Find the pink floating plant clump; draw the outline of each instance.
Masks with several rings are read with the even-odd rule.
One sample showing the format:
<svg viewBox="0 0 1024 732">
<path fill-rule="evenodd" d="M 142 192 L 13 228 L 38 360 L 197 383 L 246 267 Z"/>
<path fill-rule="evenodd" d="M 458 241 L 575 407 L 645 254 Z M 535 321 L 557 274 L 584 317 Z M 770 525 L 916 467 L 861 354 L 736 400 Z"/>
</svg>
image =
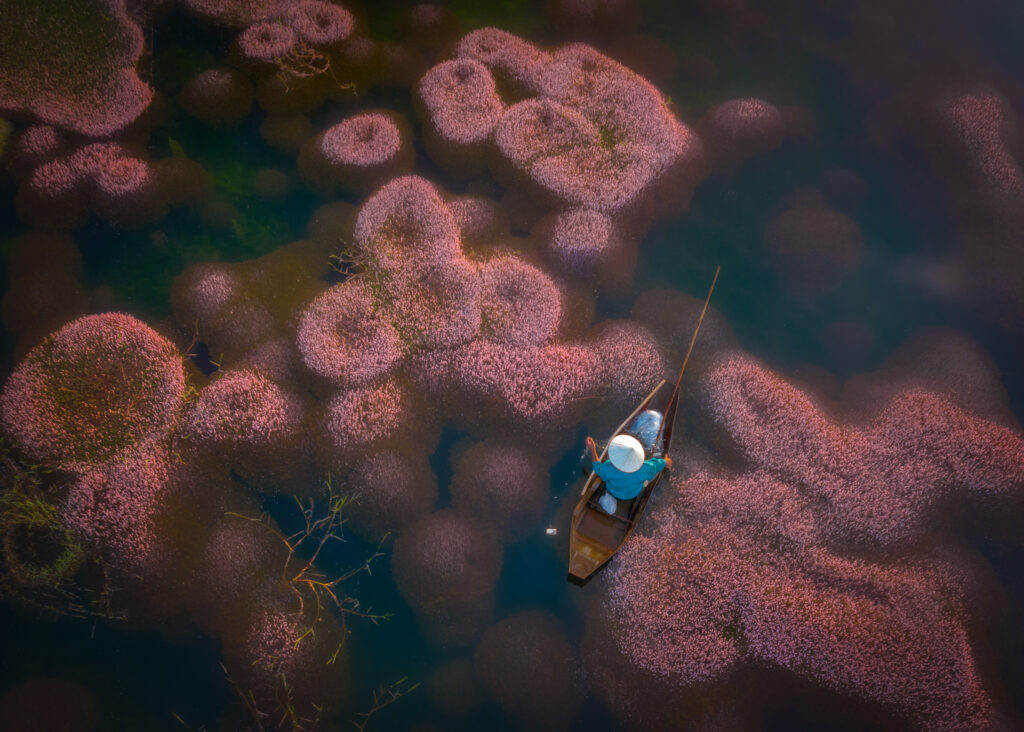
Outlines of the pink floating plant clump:
<svg viewBox="0 0 1024 732">
<path fill-rule="evenodd" d="M 790 383 L 747 357 L 728 354 L 701 379 L 702 400 L 724 435 L 746 461 L 796 483 L 826 502 L 830 540 L 837 545 L 886 552 L 919 541 L 935 522 L 941 507 L 970 496 L 989 501 L 1004 499 L 1021 489 L 1024 472 L 1024 441 L 1019 430 L 967 413 L 948 399 L 917 387 L 909 387 L 881 406 L 871 421 L 858 429 L 835 422 L 820 406 Z"/>
<path fill-rule="evenodd" d="M 844 214 L 827 208 L 807 207 L 784 211 L 769 222 L 765 232 L 765 246 L 773 256 L 777 275 L 792 293 L 808 296 L 817 296 L 835 289 L 846 275 L 855 269 L 863 256 L 864 242 L 860 229 L 856 222 Z"/>
<path fill-rule="evenodd" d="M 240 291 L 241 281 L 235 272 L 227 265 L 216 263 L 202 263 L 185 270 L 175 281 L 172 287 L 171 304 L 177 318 L 184 324 L 192 324 L 204 331 L 207 327 Z"/>
<path fill-rule="evenodd" d="M 681 532 L 682 520 L 660 514 L 655 529 L 633 537 L 598 583 L 606 590 L 588 615 L 583 648 L 584 666 L 599 697 L 610 698 L 619 716 L 635 723 L 642 719 L 648 723 L 665 716 L 687 693 L 711 687 L 734 670 L 742 658 L 737 627 L 730 632 L 736 607 L 743 599 L 737 594 L 750 573 L 742 559 L 750 554 L 751 546 L 739 543 L 746 533 L 724 544 L 721 528 L 696 524 L 687 536 Z M 700 491 L 694 498 L 698 506 L 704 497 Z M 632 627 L 633 637 L 627 640 L 626 628 Z"/>
<path fill-rule="evenodd" d="M 340 5 L 320 0 L 299 0 L 289 6 L 284 16 L 287 23 L 295 32 L 298 38 L 316 48 L 331 48 L 343 43 L 352 33 L 355 22 L 351 14 Z"/>
<path fill-rule="evenodd" d="M 634 537 L 599 581 L 599 593 L 589 613 L 583 654 L 594 688 L 624 718 L 657 726 L 722 688 L 741 666 L 781 667 L 825 688 L 879 704 L 919 729 L 985 728 L 997 719 L 967 633 L 966 599 L 947 577 L 962 577 L 972 566 L 967 556 L 951 551 L 884 564 L 841 558 L 821 546 L 819 504 L 792 484 L 781 482 L 761 471 L 715 479 L 703 473 L 672 487 L 671 504 L 656 514 L 648 533 Z"/>
<path fill-rule="evenodd" d="M 631 281 L 636 257 L 636 243 L 626 241 L 611 217 L 598 211 L 589 209 L 575 209 L 547 215 L 531 230 L 531 237 L 542 250 L 547 258 L 561 271 L 569 275 L 613 285 L 624 284 L 627 279 Z"/>
<path fill-rule="evenodd" d="M 705 176 L 703 148 L 694 133 L 676 119 L 655 87 L 641 77 L 590 47 L 582 44 L 572 44 L 558 49 L 550 66 L 545 67 L 539 80 L 542 95 L 555 100 L 585 115 L 596 127 L 600 137 L 598 147 L 589 151 L 594 160 L 588 163 L 583 151 L 573 159 L 552 158 L 550 168 L 546 161 L 534 161 L 536 172 L 546 190 L 562 188 L 580 203 L 610 213 L 663 216 L 686 208 L 694 185 Z"/>
<path fill-rule="evenodd" d="M 66 325 L 30 351 L 8 379 L 0 396 L 0 421 L 6 434 L 36 461 L 70 470 L 88 470 L 166 436 L 172 428 L 182 407 L 185 388 L 182 360 L 173 345 L 139 320 L 121 313 L 84 316 Z"/>
<path fill-rule="evenodd" d="M 704 409 L 714 418 L 720 448 L 740 452 L 745 459 L 755 458 L 761 466 L 782 470 L 816 471 L 813 482 L 821 484 L 825 479 L 831 465 L 844 456 L 854 457 L 865 449 L 864 440 L 855 433 L 845 434 L 842 426 L 833 422 L 820 403 L 778 374 L 763 366 L 754 359 L 738 352 L 724 352 L 704 375 L 698 387 Z M 772 441 L 774 450 L 754 448 L 754 440 Z M 850 444 L 851 438 L 857 439 L 857 444 Z"/>
<path fill-rule="evenodd" d="M 520 728 L 563 730 L 571 727 L 582 708 L 583 688 L 578 659 L 559 622 L 553 615 L 535 611 L 525 611 L 505 618 L 487 630 L 480 639 L 474 654 L 474 666 L 481 684 L 487 692 Z"/>
<path fill-rule="evenodd" d="M 51 125 L 37 124 L 27 128 L 11 143 L 6 155 L 6 164 L 8 169 L 14 177 L 20 179 L 25 177 L 40 165 L 49 160 L 59 157 L 65 152 L 66 141 L 60 131 Z"/>
<path fill-rule="evenodd" d="M 475 403 L 472 412 L 459 414 L 474 423 L 498 419 L 535 441 L 579 420 L 587 399 L 598 395 L 601 376 L 599 361 L 593 348 L 577 344 L 549 344 L 544 346 L 520 347 L 478 340 L 459 348 L 426 354 L 416 359 L 413 365 L 417 380 L 427 392 L 455 408 L 460 404 Z"/>
<path fill-rule="evenodd" d="M 352 530 L 359 536 L 369 541 L 380 541 L 386 534 L 399 535 L 419 519 L 432 512 L 439 496 L 438 483 L 425 452 L 415 449 L 405 448 L 380 452 L 369 455 L 354 465 L 345 482 L 346 488 L 355 498 L 346 507 Z"/>
<path fill-rule="evenodd" d="M 247 612 L 267 584 L 278 577 L 285 560 L 285 549 L 263 523 L 246 520 L 247 515 L 258 516 L 259 512 L 247 504 L 231 507 L 236 515 L 224 515 L 212 526 L 203 546 L 199 551 L 198 565 L 188 600 L 189 613 L 208 634 L 223 636 L 232 625 Z"/>
<path fill-rule="evenodd" d="M 503 441 L 485 440 L 467 449 L 459 458 L 455 466 L 450 488 L 452 506 L 457 511 L 494 527 L 504 541 L 517 541 L 526 538 L 535 529 L 547 506 L 549 495 L 549 477 L 543 465 L 539 463 L 536 453 L 525 447 Z"/>
<path fill-rule="evenodd" d="M 637 298 L 630 312 L 632 317 L 651 331 L 659 340 L 663 348 L 675 352 L 680 363 L 687 350 L 703 308 L 703 299 L 678 291 L 662 289 L 653 289 L 641 293 Z M 699 370 L 717 351 L 735 348 L 738 343 L 730 325 L 720 311 L 710 305 L 707 311 L 687 367 L 689 373 Z M 666 313 L 670 313 L 673 317 L 665 318 Z"/>
<path fill-rule="evenodd" d="M 729 174 L 750 158 L 773 151 L 782 145 L 786 135 L 785 119 L 777 108 L 760 99 L 747 98 L 732 100 L 718 104 L 703 115 L 696 125 L 716 172 Z"/>
<path fill-rule="evenodd" d="M 248 357 L 263 343 L 294 337 L 293 320 L 298 312 L 323 290 L 323 278 L 329 271 L 328 256 L 337 249 L 334 242 L 300 240 L 276 249 L 257 259 L 230 264 L 204 262 L 187 269 L 172 283 L 171 302 L 176 324 L 188 339 L 196 332 L 218 362 L 236 363 Z"/>
<path fill-rule="evenodd" d="M 833 532 L 868 545 L 906 543 L 927 531 L 945 506 L 968 499 L 990 502 L 1004 501 L 1018 493 L 1024 484 L 1024 441 L 1018 428 L 1011 428 L 976 417 L 928 391 L 911 389 L 894 399 L 866 430 L 870 446 L 861 458 L 859 481 L 843 480 L 824 485 L 819 491 L 833 505 Z"/>
<path fill-rule="evenodd" d="M 490 71 L 481 62 L 468 58 L 445 61 L 433 67 L 417 82 L 414 99 L 418 115 L 424 123 L 423 143 L 430 157 L 452 175 L 467 178 L 482 172 L 494 129 L 504 109 Z"/>
<path fill-rule="evenodd" d="M 50 6 L 36 3 L 15 3 L 5 7 L 3 28 L 0 37 L 0 109 L 29 113 L 42 121 L 90 137 L 102 137 L 123 129 L 141 115 L 150 104 L 153 92 L 137 75 L 135 68 L 144 46 L 142 31 L 126 10 L 124 0 L 104 0 L 97 2 L 71 0 Z"/>
<path fill-rule="evenodd" d="M 550 61 L 551 55 L 524 39 L 497 28 L 484 28 L 470 32 L 459 41 L 456 50 L 456 57 L 474 59 L 484 64 L 493 73 L 501 88 L 502 96 L 521 98 L 530 94 L 534 88 L 534 75 Z"/>
<path fill-rule="evenodd" d="M 449 202 L 448 208 L 456 222 L 464 246 L 484 246 L 509 237 L 510 233 L 509 217 L 502 206 L 486 196 L 460 196 Z"/>
<path fill-rule="evenodd" d="M 224 67 L 211 69 L 201 72 L 187 81 L 182 91 L 180 101 L 186 112 L 207 124 L 214 126 L 236 126 L 249 114 L 253 99 L 253 88 L 251 83 L 243 74 L 233 69 Z"/>
<path fill-rule="evenodd" d="M 166 192 L 165 168 L 156 166 L 138 153 L 119 143 L 104 142 L 85 145 L 67 156 L 47 161 L 36 168 L 21 184 L 15 198 L 17 212 L 25 223 L 43 228 L 77 228 L 86 222 L 89 208 L 114 226 L 132 228 L 151 223 L 164 215 L 168 203 L 173 202 Z"/>
<path fill-rule="evenodd" d="M 459 257 L 436 265 L 428 265 L 408 279 L 396 279 L 384 296 L 386 313 L 405 341 L 417 347 L 428 348 L 444 348 L 467 342 L 479 333 L 482 319 L 481 302 L 481 284 L 478 270 L 466 259 Z"/>
<path fill-rule="evenodd" d="M 416 270 L 432 262 L 443 262 L 457 258 L 461 254 L 458 226 L 434 185 L 419 176 L 404 176 L 388 182 L 360 206 L 354 229 L 354 241 L 369 270 L 392 274 L 404 274 L 407 269 Z"/>
<path fill-rule="evenodd" d="M 601 366 L 602 386 L 619 407 L 637 403 L 663 379 L 669 377 L 669 368 L 660 345 L 651 332 L 638 322 L 629 320 L 614 320 L 601 323 L 593 329 L 589 337 Z"/>
<path fill-rule="evenodd" d="M 381 383 L 339 391 L 325 403 L 319 419 L 320 424 L 317 447 L 322 463 L 336 473 L 343 473 L 351 464 L 351 459 L 364 454 L 369 450 L 379 451 L 390 447 L 401 448 L 410 439 L 423 440 L 423 434 L 428 427 L 422 423 L 422 408 L 417 403 L 409 386 L 393 378 Z"/>
<path fill-rule="evenodd" d="M 343 705 L 348 693 L 349 673 L 344 630 L 332 614 L 326 612 L 317 617 L 314 608 L 300 606 L 297 599 L 288 586 L 277 585 L 267 589 L 223 637 L 225 667 L 230 676 L 257 709 L 273 718 L 288 718 L 289 713 L 307 719 L 330 713 Z"/>
<path fill-rule="evenodd" d="M 81 149 L 71 160 L 89 177 L 90 182 L 87 186 L 91 207 L 99 217 L 118 227 L 139 227 L 161 218 L 166 211 L 166 203 L 160 181 L 153 166 L 147 161 L 132 154 L 121 146 L 98 143 Z"/>
<path fill-rule="evenodd" d="M 940 101 L 941 121 L 947 126 L 948 132 L 960 141 L 960 149 L 955 151 L 954 163 L 960 165 L 968 184 L 972 182 L 1017 199 L 1024 194 L 1024 173 L 1016 159 L 1013 150 L 1018 124 L 1011 105 L 1001 94 L 990 89 L 961 94 L 950 94 Z"/>
<path fill-rule="evenodd" d="M 505 165 L 494 165 L 494 173 L 504 184 L 528 187 L 532 181 L 531 173 L 534 165 L 542 165 L 541 172 L 553 179 L 555 172 L 562 172 L 566 188 L 574 181 L 581 186 L 591 181 L 584 177 L 574 180 L 569 177 L 574 172 L 571 166 L 576 157 L 567 157 L 573 149 L 593 153 L 601 141 L 599 129 L 581 113 L 555 100 L 531 98 L 514 104 L 503 114 L 495 134 L 495 143 L 501 154 L 499 162 Z M 542 202 L 553 204 L 557 202 L 557 192 L 552 200 Z M 540 198 L 544 193 L 538 190 L 535 197 Z"/>
<path fill-rule="evenodd" d="M 84 188 L 82 174 L 65 158 L 58 158 L 43 163 L 37 167 L 21 182 L 14 198 L 15 209 L 20 220 L 29 227 L 51 229 L 73 229 L 83 226 L 88 218 L 88 202 Z"/>
<path fill-rule="evenodd" d="M 239 28 L 247 26 L 257 21 L 280 16 L 290 4 L 290 0 L 186 0 L 187 7 L 194 13 L 215 21 L 220 24 L 230 27 Z"/>
<path fill-rule="evenodd" d="M 248 369 L 222 371 L 190 405 L 185 415 L 181 429 L 190 439 L 195 448 L 223 460 L 244 479 L 271 478 L 302 473 L 300 452 L 301 430 L 305 416 L 304 404 L 298 396 L 283 389 L 261 371 Z"/>
<path fill-rule="evenodd" d="M 480 266 L 482 331 L 485 338 L 495 342 L 519 346 L 533 346 L 540 345 L 553 339 L 559 328 L 562 317 L 561 294 L 555 282 L 540 269 L 513 255 L 492 257 Z"/>
<path fill-rule="evenodd" d="M 176 458 L 161 446 L 147 446 L 130 453 L 123 459 L 85 473 L 73 483 L 60 510 L 61 521 L 92 549 L 100 553 L 107 565 L 126 575 L 145 576 L 154 579 L 167 577 L 175 560 L 175 548 L 161 529 L 161 520 L 173 504 L 181 501 L 184 475 L 176 463 Z"/>
<path fill-rule="evenodd" d="M 371 290 L 360 280 L 350 280 L 334 286 L 315 298 L 299 318 L 296 336 L 296 342 L 303 364 L 319 380 L 336 386 L 347 387 L 363 385 L 389 372 L 403 354 L 403 347 L 397 332 L 377 308 Z"/>
<path fill-rule="evenodd" d="M 353 238 L 356 248 L 355 256 L 377 288 L 380 306 L 406 342 L 419 347 L 433 348 L 454 346 L 468 341 L 477 335 L 481 323 L 479 274 L 475 266 L 462 255 L 457 223 L 436 189 L 427 181 L 416 176 L 406 176 L 388 182 L 363 204 L 356 219 Z"/>
<path fill-rule="evenodd" d="M 915 387 L 923 388 L 945 398 L 974 415 L 1012 427 L 1017 423 L 1009 408 L 1009 397 L 1001 382 L 1000 370 L 987 353 L 966 332 L 943 328 L 926 328 L 912 333 L 904 343 L 888 357 L 878 371 L 857 375 L 845 382 L 839 399 L 845 414 L 859 421 L 866 421 L 875 416 L 879 406 L 888 403 L 900 393 Z"/>
<path fill-rule="evenodd" d="M 456 51 L 457 58 L 478 61 L 494 75 L 500 96 L 515 102 L 505 108 L 493 130 L 493 147 L 487 163 L 496 179 L 506 187 L 523 191 L 544 209 L 584 208 L 601 212 L 632 228 L 645 229 L 655 219 L 685 210 L 694 186 L 706 174 L 701 143 L 690 129 L 679 122 L 650 82 L 585 44 L 570 44 L 548 53 L 526 41 L 496 29 L 482 29 L 464 36 Z"/>
<path fill-rule="evenodd" d="M 958 612 L 938 609 L 951 600 L 934 579 L 916 568 L 866 567 L 860 562 L 825 556 L 820 563 L 821 571 L 828 572 L 835 582 L 859 582 L 865 590 L 840 596 L 811 578 L 799 578 L 781 592 L 762 584 L 756 586 L 742 622 L 751 655 L 837 690 L 891 706 L 918 729 L 990 728 L 998 725 L 991 698 L 985 690 L 964 619 Z"/>
<path fill-rule="evenodd" d="M 420 519 L 396 539 L 391 559 L 391 572 L 400 593 L 414 611 L 425 635 L 440 643 L 462 644 L 474 639 L 490 621 L 493 610 L 493 590 L 500 572 L 503 552 L 497 540 L 479 524 L 450 510 L 442 510 Z"/>
<path fill-rule="evenodd" d="M 307 141 L 299 152 L 299 172 L 305 182 L 320 194 L 329 195 L 340 189 L 352 192 L 369 193 L 385 181 L 411 171 L 414 160 L 410 131 L 405 120 L 395 113 L 387 110 L 363 112 L 350 117 Z"/>
<path fill-rule="evenodd" d="M 273 67 L 294 48 L 297 38 L 295 31 L 287 25 L 274 21 L 256 23 L 245 29 L 235 40 L 237 51 L 243 62 L 257 69 L 268 69 Z"/>
</svg>

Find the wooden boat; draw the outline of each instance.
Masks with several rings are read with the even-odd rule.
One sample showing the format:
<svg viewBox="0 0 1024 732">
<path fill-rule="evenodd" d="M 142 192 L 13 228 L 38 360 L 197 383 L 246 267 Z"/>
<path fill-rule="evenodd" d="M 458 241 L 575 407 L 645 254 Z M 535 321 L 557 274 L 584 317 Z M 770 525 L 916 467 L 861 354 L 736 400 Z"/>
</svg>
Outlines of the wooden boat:
<svg viewBox="0 0 1024 732">
<path fill-rule="evenodd" d="M 608 514 L 597 503 L 604 490 L 604 482 L 592 472 L 583 487 L 579 501 L 573 512 L 570 534 L 569 565 L 569 580 L 582 585 L 611 559 L 635 531 L 650 497 L 668 471 L 668 468 L 657 475 L 638 496 L 630 500 L 618 499 L 615 514 Z M 719 274 L 717 269 L 675 385 L 662 380 L 623 422 L 609 439 L 621 434 L 628 434 L 638 439 L 644 447 L 646 459 L 668 455 L 679 398 L 680 384 Z M 602 462 L 607 459 L 607 446 L 599 457 Z"/>
<path fill-rule="evenodd" d="M 610 515 L 598 506 L 598 500 L 605 486 L 596 473 L 591 473 L 582 490 L 582 496 L 573 513 L 570 541 L 569 576 L 572 581 L 584 582 L 611 558 L 633 533 L 651 495 L 668 470 L 664 470 L 655 477 L 635 499 L 617 501 L 616 513 Z M 678 402 L 678 394 L 672 383 L 662 380 L 618 428 L 612 436 L 627 434 L 635 437 L 643 444 L 646 458 L 667 455 L 671 440 L 673 423 Z M 603 462 L 607 456 L 607 446 L 600 457 Z M 656 435 L 650 434 L 652 425 L 656 430 Z"/>
</svg>

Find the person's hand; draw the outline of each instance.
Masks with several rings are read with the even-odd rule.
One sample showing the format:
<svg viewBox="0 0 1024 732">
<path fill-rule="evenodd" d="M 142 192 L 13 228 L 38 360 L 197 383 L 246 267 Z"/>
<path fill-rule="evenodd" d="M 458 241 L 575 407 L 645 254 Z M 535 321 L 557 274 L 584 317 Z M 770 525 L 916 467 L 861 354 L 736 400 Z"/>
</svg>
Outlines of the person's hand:
<svg viewBox="0 0 1024 732">
<path fill-rule="evenodd" d="M 667 456 L 663 459 L 665 459 L 666 465 L 667 468 L 671 469 L 673 463 L 671 458 Z"/>
<path fill-rule="evenodd" d="M 596 443 L 595 442 L 591 436 L 586 437 L 586 446 L 589 447 L 596 447 Z"/>
</svg>

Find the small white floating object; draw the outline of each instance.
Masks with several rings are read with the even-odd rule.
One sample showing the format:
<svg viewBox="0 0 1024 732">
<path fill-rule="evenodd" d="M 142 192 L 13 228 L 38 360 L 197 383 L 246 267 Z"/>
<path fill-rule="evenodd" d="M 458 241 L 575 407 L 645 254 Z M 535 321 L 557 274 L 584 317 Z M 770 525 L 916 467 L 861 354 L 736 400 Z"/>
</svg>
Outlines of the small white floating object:
<svg viewBox="0 0 1024 732">
<path fill-rule="evenodd" d="M 557 535 L 558 531 L 558 529 L 553 527 L 548 527 L 546 530 L 546 535 L 552 536 Z"/>
</svg>

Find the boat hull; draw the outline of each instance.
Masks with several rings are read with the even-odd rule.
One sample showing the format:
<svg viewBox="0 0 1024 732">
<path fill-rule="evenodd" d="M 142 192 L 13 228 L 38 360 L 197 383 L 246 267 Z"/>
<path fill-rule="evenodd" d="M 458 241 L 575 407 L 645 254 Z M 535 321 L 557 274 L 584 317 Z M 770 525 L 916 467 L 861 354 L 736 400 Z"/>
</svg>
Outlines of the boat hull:
<svg viewBox="0 0 1024 732">
<path fill-rule="evenodd" d="M 633 500 L 619 500 L 615 514 L 610 515 L 598 506 L 597 501 L 604 489 L 603 481 L 592 472 L 584 485 L 572 518 L 569 557 L 569 580 L 579 584 L 586 582 L 609 561 L 633 533 L 650 497 L 667 471 L 663 471 Z M 662 381 L 637 407 L 612 435 L 628 434 L 638 438 L 645 447 L 646 458 L 667 456 L 679 394 L 669 382 Z M 602 461 L 607 458 L 606 449 L 600 456 Z"/>
</svg>

